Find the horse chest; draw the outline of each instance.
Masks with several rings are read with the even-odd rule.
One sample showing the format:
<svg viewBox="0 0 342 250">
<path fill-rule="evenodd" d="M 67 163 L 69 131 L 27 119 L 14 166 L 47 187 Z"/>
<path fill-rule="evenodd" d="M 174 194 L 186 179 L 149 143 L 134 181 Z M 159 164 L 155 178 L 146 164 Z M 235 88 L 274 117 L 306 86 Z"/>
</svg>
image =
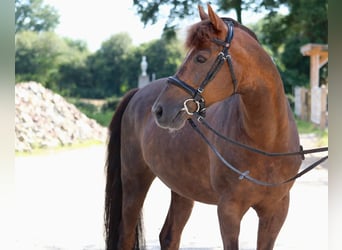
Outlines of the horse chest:
<svg viewBox="0 0 342 250">
<path fill-rule="evenodd" d="M 143 151 L 144 159 L 153 173 L 157 176 L 172 190 L 188 198 L 206 203 L 215 204 L 218 196 L 212 187 L 210 176 L 210 164 L 206 145 L 202 143 L 196 135 L 192 136 L 187 135 L 194 133 L 185 128 L 183 130 L 172 132 L 164 130 L 156 130 L 153 136 L 148 136 L 148 132 L 142 141 L 145 141 Z"/>
</svg>

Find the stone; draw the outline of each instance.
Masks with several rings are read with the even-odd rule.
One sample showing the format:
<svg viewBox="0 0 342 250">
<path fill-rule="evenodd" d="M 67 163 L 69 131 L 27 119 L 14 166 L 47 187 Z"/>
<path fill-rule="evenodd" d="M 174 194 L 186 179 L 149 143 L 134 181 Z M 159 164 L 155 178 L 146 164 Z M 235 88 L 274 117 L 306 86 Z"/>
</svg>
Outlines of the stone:
<svg viewBox="0 0 342 250">
<path fill-rule="evenodd" d="M 16 84 L 15 89 L 15 151 L 20 152 L 30 152 L 36 148 L 51 148 L 61 146 L 70 145 L 87 140 L 96 140 L 105 142 L 107 138 L 107 128 L 103 127 L 94 120 L 89 118 L 85 115 L 72 104 L 68 103 L 63 97 L 42 86 L 41 84 L 34 82 L 26 82 Z"/>
</svg>

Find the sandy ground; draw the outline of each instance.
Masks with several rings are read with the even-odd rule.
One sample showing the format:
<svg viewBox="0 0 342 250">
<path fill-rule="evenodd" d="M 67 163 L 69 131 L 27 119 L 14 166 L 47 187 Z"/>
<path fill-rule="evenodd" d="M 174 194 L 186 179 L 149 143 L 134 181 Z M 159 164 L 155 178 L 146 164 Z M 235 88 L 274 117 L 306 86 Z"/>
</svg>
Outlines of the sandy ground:
<svg viewBox="0 0 342 250">
<path fill-rule="evenodd" d="M 15 157 L 16 177 L 16 241 L 13 249 L 20 250 L 40 249 L 55 250 L 87 250 L 104 249 L 103 229 L 104 172 L 105 146 L 94 146 L 88 148 L 65 151 L 41 156 Z M 275 250 L 323 250 L 328 248 L 328 162 L 298 179 L 291 192 L 291 202 L 289 214 L 276 243 Z M 215 206 L 196 203 L 191 217 L 184 230 L 181 243 L 181 249 L 222 249 L 222 246 Z M 164 221 L 169 204 L 170 191 L 157 179 L 152 186 L 145 201 L 144 212 L 146 239 L 148 249 L 160 249 L 158 241 L 158 235 Z M 249 210 L 242 221 L 240 239 L 240 250 L 254 250 L 256 245 L 257 219 L 254 210 Z M 315 138 L 310 135 L 301 136 L 301 142 L 306 149 L 313 146 Z M 307 165 L 320 155 L 308 156 L 303 165 Z"/>
</svg>

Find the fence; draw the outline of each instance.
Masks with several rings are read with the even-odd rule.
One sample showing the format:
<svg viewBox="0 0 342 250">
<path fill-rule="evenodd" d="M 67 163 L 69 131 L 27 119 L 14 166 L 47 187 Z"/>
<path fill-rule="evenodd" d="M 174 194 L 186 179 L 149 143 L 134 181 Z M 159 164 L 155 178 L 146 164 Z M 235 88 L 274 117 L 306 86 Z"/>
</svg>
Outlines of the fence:
<svg viewBox="0 0 342 250">
<path fill-rule="evenodd" d="M 303 87 L 295 87 L 295 113 L 300 119 L 313 122 L 314 124 L 318 126 L 322 129 L 326 128 L 328 125 L 328 88 L 323 85 L 320 87 L 313 87 L 310 91 Z"/>
</svg>

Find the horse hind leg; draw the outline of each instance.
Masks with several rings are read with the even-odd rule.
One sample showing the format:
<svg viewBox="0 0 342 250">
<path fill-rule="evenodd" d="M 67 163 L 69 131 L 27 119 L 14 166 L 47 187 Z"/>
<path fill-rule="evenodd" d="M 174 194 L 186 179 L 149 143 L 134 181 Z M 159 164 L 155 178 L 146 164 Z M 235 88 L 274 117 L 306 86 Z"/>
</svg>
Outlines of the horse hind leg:
<svg viewBox="0 0 342 250">
<path fill-rule="evenodd" d="M 254 207 L 257 213 L 259 218 L 258 235 L 257 246 L 257 250 L 272 250 L 274 246 L 277 237 L 284 223 L 287 216 L 289 205 L 289 195 L 287 195 L 277 203 L 273 202 L 259 207 Z"/>
<path fill-rule="evenodd" d="M 167 216 L 163 227 L 161 232 L 159 236 L 160 241 L 161 249 L 179 249 L 181 234 L 191 214 L 194 203 L 194 201 L 181 196 L 176 193 L 172 191 L 171 194 L 171 202 Z"/>
</svg>

